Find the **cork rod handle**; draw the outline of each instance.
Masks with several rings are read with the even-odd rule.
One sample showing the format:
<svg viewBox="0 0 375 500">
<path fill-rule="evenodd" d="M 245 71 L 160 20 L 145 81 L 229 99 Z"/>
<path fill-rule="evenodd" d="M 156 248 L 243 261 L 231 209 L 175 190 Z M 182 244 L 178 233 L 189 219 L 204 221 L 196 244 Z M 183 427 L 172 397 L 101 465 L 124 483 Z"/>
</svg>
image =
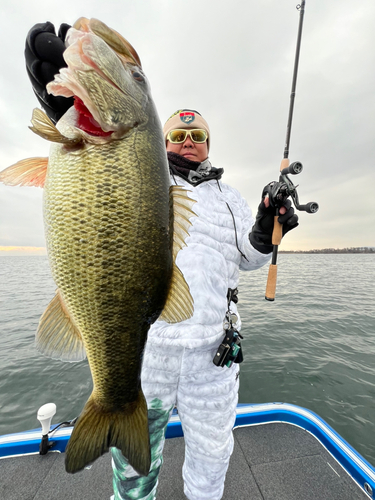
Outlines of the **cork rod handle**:
<svg viewBox="0 0 375 500">
<path fill-rule="evenodd" d="M 269 268 L 269 270 L 266 288 L 265 299 L 271 301 L 275 299 L 276 288 L 277 278 L 277 267 L 276 263 L 277 259 L 277 249 L 281 242 L 282 238 L 282 225 L 278 221 L 279 214 L 278 215 L 278 209 L 274 218 L 274 225 L 272 235 L 272 245 L 274 246 L 273 251 L 272 263 Z M 280 172 L 285 168 L 289 166 L 289 158 L 285 158 L 281 161 L 280 168 Z"/>
<path fill-rule="evenodd" d="M 277 265 L 271 264 L 270 263 L 267 282 L 265 295 L 265 299 L 269 301 L 274 301 L 275 297 L 276 288 L 277 276 Z"/>
</svg>

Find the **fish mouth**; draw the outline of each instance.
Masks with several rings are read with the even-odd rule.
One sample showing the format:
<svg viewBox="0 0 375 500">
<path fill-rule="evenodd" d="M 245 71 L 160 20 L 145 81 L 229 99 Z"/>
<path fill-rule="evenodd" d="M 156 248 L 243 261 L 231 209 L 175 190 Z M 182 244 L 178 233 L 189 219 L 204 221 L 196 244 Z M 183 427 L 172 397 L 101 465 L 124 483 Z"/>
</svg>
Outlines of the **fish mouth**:
<svg viewBox="0 0 375 500">
<path fill-rule="evenodd" d="M 100 124 L 96 121 L 89 109 L 85 106 L 84 102 L 77 96 L 74 96 L 74 107 L 77 113 L 77 127 L 84 132 L 92 136 L 99 137 L 109 137 L 115 131 L 105 131 L 101 128 Z"/>
</svg>

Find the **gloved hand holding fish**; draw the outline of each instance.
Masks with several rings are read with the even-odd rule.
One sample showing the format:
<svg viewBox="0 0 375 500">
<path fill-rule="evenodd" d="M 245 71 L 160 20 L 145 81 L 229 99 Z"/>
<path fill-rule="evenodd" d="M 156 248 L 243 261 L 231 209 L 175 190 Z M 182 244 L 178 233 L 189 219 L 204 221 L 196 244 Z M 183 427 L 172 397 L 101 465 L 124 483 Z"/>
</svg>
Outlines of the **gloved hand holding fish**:
<svg viewBox="0 0 375 500">
<path fill-rule="evenodd" d="M 31 130 L 52 142 L 49 158 L 30 158 L 13 165 L 0 174 L 0 181 L 9 185 L 44 186 L 44 215 L 48 256 L 58 291 L 41 318 L 36 337 L 37 348 L 45 355 L 66 361 L 80 361 L 87 355 L 93 379 L 93 391 L 76 423 L 66 453 L 66 470 L 71 473 L 80 470 L 114 446 L 120 449 L 129 462 L 140 474 L 147 475 L 150 467 L 150 453 L 146 402 L 142 392 L 140 376 L 143 352 L 149 327 L 160 315 L 167 322 L 183 321 L 192 315 L 193 303 L 187 283 L 174 262 L 188 232 L 193 202 L 182 188 L 170 185 L 163 132 L 138 55 L 130 44 L 120 35 L 98 20 L 80 18 L 66 35 L 64 58 L 67 65 L 48 86 L 48 92 L 74 100 L 74 104 L 55 125 L 41 110 L 34 110 Z"/>
<path fill-rule="evenodd" d="M 57 96 L 48 93 L 46 86 L 50 82 L 54 80 L 54 75 L 58 73 L 60 69 L 67 66 L 63 56 L 66 47 L 65 46 L 66 35 L 71 26 L 65 23 L 61 24 L 56 35 L 54 25 L 50 22 L 35 24 L 29 31 L 26 39 L 25 50 L 26 70 L 31 82 L 35 94 L 39 102 L 48 115 L 51 120 L 56 123 L 70 107 L 74 105 L 74 97 L 69 98 Z"/>
</svg>

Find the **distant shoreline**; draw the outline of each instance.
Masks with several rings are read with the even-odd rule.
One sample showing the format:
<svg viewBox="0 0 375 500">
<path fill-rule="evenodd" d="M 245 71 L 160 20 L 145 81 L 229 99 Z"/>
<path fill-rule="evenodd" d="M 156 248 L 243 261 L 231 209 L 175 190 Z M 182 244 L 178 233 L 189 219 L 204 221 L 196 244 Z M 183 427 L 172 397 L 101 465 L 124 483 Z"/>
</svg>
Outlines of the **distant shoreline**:
<svg viewBox="0 0 375 500">
<path fill-rule="evenodd" d="M 353 247 L 349 248 L 344 248 L 340 249 L 330 248 L 323 249 L 305 250 L 306 251 L 300 250 L 280 250 L 279 253 L 289 254 L 292 253 L 296 253 L 319 254 L 375 254 L 375 247 Z"/>
</svg>

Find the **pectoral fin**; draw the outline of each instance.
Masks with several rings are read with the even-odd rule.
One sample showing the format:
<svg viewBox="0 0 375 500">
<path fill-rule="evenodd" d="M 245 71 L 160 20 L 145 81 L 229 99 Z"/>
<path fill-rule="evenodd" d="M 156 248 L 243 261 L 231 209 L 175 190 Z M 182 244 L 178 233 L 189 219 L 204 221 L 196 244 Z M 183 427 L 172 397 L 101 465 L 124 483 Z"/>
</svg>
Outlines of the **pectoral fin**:
<svg viewBox="0 0 375 500">
<path fill-rule="evenodd" d="M 179 322 L 190 318 L 193 314 L 194 309 L 193 304 L 193 299 L 190 293 L 189 287 L 182 273 L 175 262 L 178 253 L 180 249 L 186 246 L 185 239 L 189 235 L 188 229 L 191 224 L 189 218 L 196 215 L 191 208 L 195 201 L 188 197 L 186 189 L 179 186 L 172 186 L 170 189 L 170 212 L 173 218 L 173 245 L 172 249 L 173 261 L 173 268 L 170 288 L 166 303 L 159 319 L 171 323 Z"/>
<path fill-rule="evenodd" d="M 71 317 L 61 294 L 57 289 L 57 293 L 47 307 L 40 320 L 36 336 L 36 348 L 43 354 L 54 359 L 59 359 L 63 361 L 76 362 L 80 361 L 86 358 L 85 350 L 82 335 Z"/>
<path fill-rule="evenodd" d="M 47 140 L 53 142 L 61 143 L 67 145 L 73 146 L 79 144 L 84 139 L 80 136 L 73 138 L 69 138 L 65 136 L 60 132 L 49 118 L 44 112 L 37 108 L 34 108 L 31 121 L 32 125 L 30 128 L 34 133 Z"/>
<path fill-rule="evenodd" d="M 22 160 L 0 172 L 0 182 L 10 186 L 29 186 L 42 187 L 44 186 L 47 170 L 48 162 L 48 158 L 36 157 Z"/>
</svg>

